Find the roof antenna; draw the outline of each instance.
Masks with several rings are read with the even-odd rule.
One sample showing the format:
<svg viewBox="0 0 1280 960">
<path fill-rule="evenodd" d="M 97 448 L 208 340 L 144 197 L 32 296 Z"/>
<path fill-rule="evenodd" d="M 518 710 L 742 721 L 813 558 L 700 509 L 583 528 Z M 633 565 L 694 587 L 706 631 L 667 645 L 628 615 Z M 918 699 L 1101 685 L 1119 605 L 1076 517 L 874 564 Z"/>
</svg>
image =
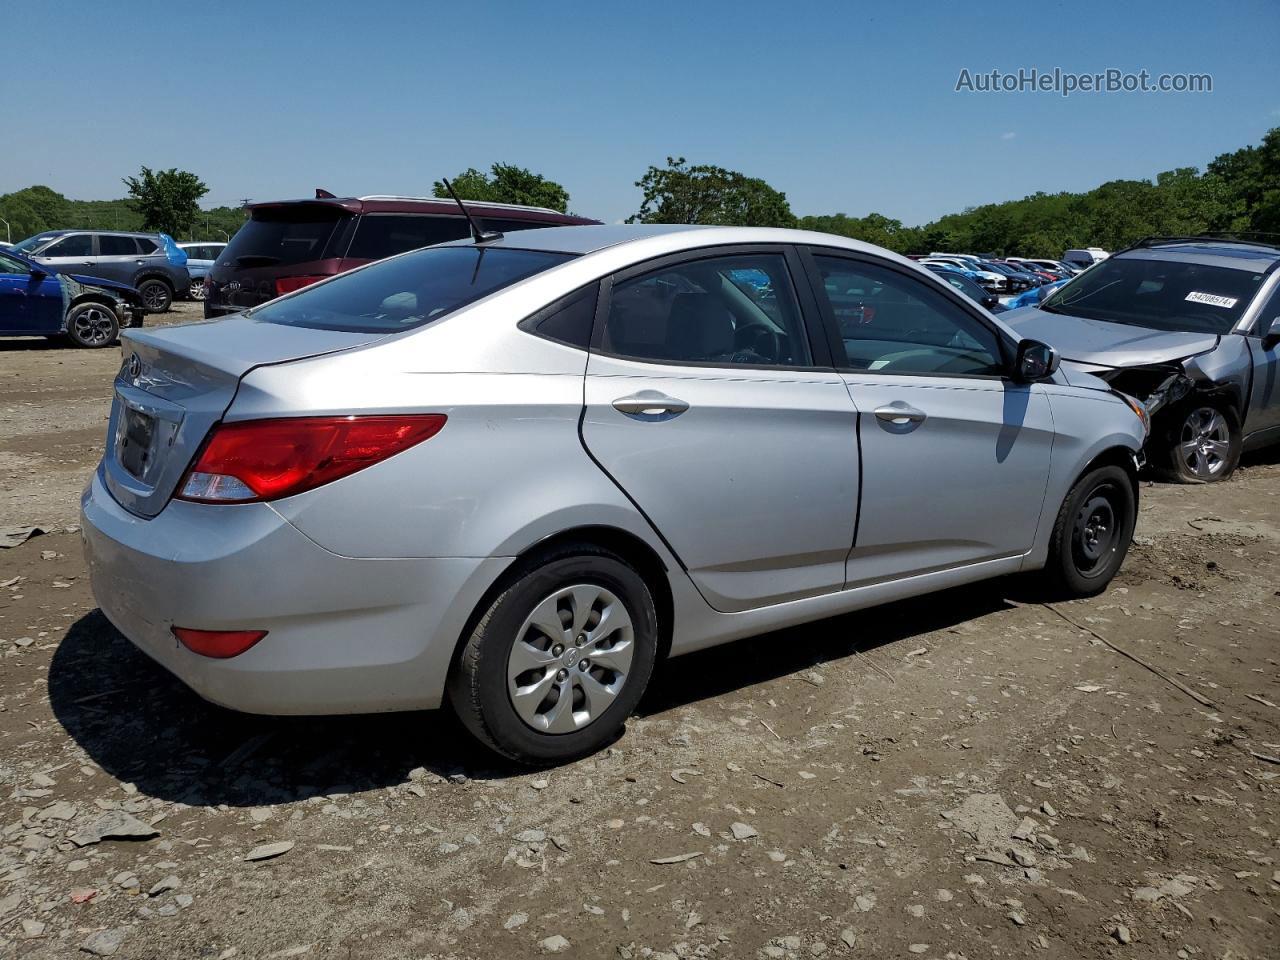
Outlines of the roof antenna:
<svg viewBox="0 0 1280 960">
<path fill-rule="evenodd" d="M 460 199 L 447 179 L 442 179 L 442 183 L 469 223 L 473 241 L 478 244 L 503 239 L 503 234 L 498 231 L 483 231 Z"/>
<path fill-rule="evenodd" d="M 336 198 L 334 194 L 322 188 L 316 188 L 315 193 L 315 199 L 331 199 Z"/>
</svg>

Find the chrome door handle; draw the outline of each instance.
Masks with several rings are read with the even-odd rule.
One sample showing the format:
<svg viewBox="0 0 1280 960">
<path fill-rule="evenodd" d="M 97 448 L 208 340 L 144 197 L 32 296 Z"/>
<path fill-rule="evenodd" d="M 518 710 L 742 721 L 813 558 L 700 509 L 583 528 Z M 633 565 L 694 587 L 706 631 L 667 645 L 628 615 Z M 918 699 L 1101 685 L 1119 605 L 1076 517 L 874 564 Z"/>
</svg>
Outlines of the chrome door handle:
<svg viewBox="0 0 1280 960">
<path fill-rule="evenodd" d="M 634 394 L 615 399 L 612 404 L 615 409 L 628 416 L 646 420 L 669 419 L 682 413 L 689 409 L 689 404 L 685 401 L 664 394 L 655 390 L 642 390 Z"/>
<path fill-rule="evenodd" d="M 878 408 L 874 411 L 876 417 L 881 420 L 892 424 L 901 426 L 911 423 L 921 423 L 927 418 L 925 413 L 902 401 L 895 401 Z"/>
</svg>

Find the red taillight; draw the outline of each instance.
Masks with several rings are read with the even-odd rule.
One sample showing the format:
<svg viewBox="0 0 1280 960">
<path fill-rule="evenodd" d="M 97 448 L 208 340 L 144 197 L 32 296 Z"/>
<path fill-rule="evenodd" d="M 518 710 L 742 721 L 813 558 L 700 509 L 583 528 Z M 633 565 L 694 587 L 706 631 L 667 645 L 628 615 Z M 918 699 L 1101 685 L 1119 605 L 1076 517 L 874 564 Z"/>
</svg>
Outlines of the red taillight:
<svg viewBox="0 0 1280 960">
<path fill-rule="evenodd" d="M 442 414 L 321 417 L 243 421 L 216 426 L 184 478 L 178 499 L 211 503 L 240 503 L 276 499 L 297 494 L 353 473 L 403 451 L 437 434 L 448 418 Z"/>
<path fill-rule="evenodd" d="M 310 276 L 281 277 L 275 280 L 276 295 L 280 296 L 289 293 L 326 278 L 325 276 L 308 275 Z"/>
<path fill-rule="evenodd" d="M 179 642 L 188 649 L 200 655 L 211 658 L 224 659 L 235 657 L 249 649 L 267 635 L 267 631 L 255 630 L 217 631 L 199 630 L 174 626 L 170 629 Z"/>
</svg>

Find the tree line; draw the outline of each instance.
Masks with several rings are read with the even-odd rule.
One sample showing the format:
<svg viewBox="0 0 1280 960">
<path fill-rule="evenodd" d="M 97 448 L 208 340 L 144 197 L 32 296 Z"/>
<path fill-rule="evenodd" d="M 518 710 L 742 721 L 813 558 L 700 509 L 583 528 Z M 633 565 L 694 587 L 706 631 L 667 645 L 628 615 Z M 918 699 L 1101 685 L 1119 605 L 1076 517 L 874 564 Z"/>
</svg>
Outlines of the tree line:
<svg viewBox="0 0 1280 960">
<path fill-rule="evenodd" d="M 784 193 L 761 179 L 713 165 L 689 164 L 684 157 L 668 157 L 664 166 L 651 166 L 635 184 L 642 192 L 641 206 L 627 222 L 795 227 L 851 237 L 904 253 L 957 250 L 1056 258 L 1069 248 L 1090 246 L 1117 249 L 1148 235 L 1187 235 L 1208 232 L 1280 232 L 1280 127 L 1267 132 L 1261 142 L 1219 155 L 1204 168 L 1184 167 L 1160 173 L 1152 180 L 1114 180 L 1085 192 L 1036 193 L 1025 198 L 969 208 L 916 227 L 876 212 L 858 218 L 843 213 L 796 216 Z M 124 178 L 129 197 L 114 201 L 73 201 L 45 186 L 35 186 L 0 196 L 0 219 L 8 220 L 14 241 L 50 228 L 162 230 L 180 239 L 213 240 L 229 238 L 244 220 L 244 210 L 232 207 L 199 208 L 208 187 L 193 173 L 174 169 L 158 171 L 143 167 L 137 176 Z M 567 212 L 571 195 L 563 185 L 517 165 L 494 163 L 487 173 L 471 167 L 449 181 L 460 197 L 467 200 L 527 204 Z M 433 183 L 434 196 L 448 197 L 443 181 Z"/>
</svg>

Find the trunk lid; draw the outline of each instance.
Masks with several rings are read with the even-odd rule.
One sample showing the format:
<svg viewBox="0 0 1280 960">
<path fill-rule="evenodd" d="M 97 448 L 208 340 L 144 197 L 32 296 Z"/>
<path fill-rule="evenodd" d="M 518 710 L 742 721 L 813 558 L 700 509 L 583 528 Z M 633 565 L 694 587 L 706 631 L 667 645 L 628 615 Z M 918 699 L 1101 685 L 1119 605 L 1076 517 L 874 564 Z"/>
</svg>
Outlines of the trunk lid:
<svg viewBox="0 0 1280 960">
<path fill-rule="evenodd" d="M 256 367 L 322 355 L 360 346 L 385 337 L 385 333 L 327 331 L 265 323 L 238 315 L 217 321 L 122 333 L 123 364 L 116 379 L 102 466 L 104 484 L 121 505 L 138 516 L 153 517 L 165 507 L 208 433 L 230 406 L 242 377 Z"/>
</svg>

